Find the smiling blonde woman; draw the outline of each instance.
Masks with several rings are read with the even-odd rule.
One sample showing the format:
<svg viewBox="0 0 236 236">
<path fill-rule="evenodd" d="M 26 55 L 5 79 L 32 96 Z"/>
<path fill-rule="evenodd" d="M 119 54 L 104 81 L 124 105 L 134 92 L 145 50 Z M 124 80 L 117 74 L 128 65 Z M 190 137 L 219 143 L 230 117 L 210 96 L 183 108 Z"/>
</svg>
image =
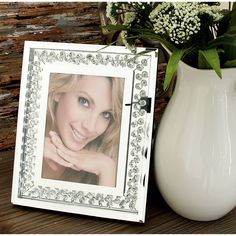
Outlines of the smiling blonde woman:
<svg viewBox="0 0 236 236">
<path fill-rule="evenodd" d="M 123 79 L 119 78 L 98 76 L 65 74 L 53 73 L 50 78 L 45 136 L 44 155 L 42 177 L 52 179 L 108 186 L 115 186 L 119 143 L 121 115 L 123 95 Z"/>
</svg>

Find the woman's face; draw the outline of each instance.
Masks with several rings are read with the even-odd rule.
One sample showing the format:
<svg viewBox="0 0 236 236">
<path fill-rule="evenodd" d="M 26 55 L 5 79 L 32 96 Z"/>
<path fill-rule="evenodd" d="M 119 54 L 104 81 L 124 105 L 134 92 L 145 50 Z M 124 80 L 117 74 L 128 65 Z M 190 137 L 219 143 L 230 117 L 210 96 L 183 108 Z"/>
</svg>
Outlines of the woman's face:
<svg viewBox="0 0 236 236">
<path fill-rule="evenodd" d="M 54 100 L 58 103 L 56 113 L 55 119 L 57 127 L 57 130 L 64 144 L 70 149 L 74 151 L 78 151 L 85 147 L 86 145 L 99 136 L 107 129 L 112 117 L 112 94 L 111 81 L 105 77 L 98 77 L 82 76 L 78 81 L 73 91 L 56 95 Z"/>
</svg>

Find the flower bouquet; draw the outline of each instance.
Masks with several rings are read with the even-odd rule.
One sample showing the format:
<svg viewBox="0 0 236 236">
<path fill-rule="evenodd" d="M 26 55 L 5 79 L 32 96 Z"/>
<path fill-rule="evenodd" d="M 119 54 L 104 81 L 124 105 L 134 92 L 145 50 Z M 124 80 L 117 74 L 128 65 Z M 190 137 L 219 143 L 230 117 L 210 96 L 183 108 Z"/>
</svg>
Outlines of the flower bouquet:
<svg viewBox="0 0 236 236">
<path fill-rule="evenodd" d="M 120 31 L 120 35 L 125 46 L 135 52 L 135 47 L 138 41 L 148 39 L 156 40 L 171 52 L 167 67 L 164 84 L 164 89 L 167 89 L 176 70 L 180 60 L 193 67 L 201 69 L 213 69 L 221 79 L 221 68 L 230 67 L 236 67 L 236 3 L 229 4 L 229 9 L 221 9 L 220 3 L 212 2 L 178 2 L 174 3 L 168 2 L 138 3 L 123 3 L 119 2 L 115 3 L 111 2 L 107 4 L 106 13 L 112 23 L 104 27 L 109 30 Z"/>
</svg>

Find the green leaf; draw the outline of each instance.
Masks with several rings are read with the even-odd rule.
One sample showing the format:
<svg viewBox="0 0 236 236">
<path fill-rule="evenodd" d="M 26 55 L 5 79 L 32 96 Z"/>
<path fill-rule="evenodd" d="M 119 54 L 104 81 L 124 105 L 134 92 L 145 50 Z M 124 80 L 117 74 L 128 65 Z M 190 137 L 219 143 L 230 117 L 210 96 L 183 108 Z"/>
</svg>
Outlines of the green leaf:
<svg viewBox="0 0 236 236">
<path fill-rule="evenodd" d="M 141 33 L 140 38 L 146 39 L 145 38 L 149 39 L 153 39 L 158 41 L 162 44 L 164 45 L 173 52 L 174 51 L 178 49 L 171 43 L 166 40 L 162 37 L 159 36 L 155 34 L 142 34 Z"/>
<path fill-rule="evenodd" d="M 198 68 L 200 69 L 204 69 L 211 68 L 211 67 L 208 62 L 207 62 L 205 58 L 201 52 L 201 50 L 199 50 L 198 53 Z"/>
<path fill-rule="evenodd" d="M 216 49 L 217 48 L 211 48 L 213 49 L 203 50 L 199 50 L 199 53 L 202 54 L 202 55 L 205 59 L 208 64 L 214 69 L 217 75 L 221 78 L 222 78 L 222 76 L 220 66 L 220 61 L 218 53 Z"/>
<path fill-rule="evenodd" d="M 186 50 L 175 50 L 171 55 L 168 62 L 165 76 L 164 85 L 164 90 L 166 90 L 169 86 L 173 76 L 177 69 L 177 67 L 179 62 L 182 58 Z"/>
<path fill-rule="evenodd" d="M 234 1 L 233 6 L 233 10 L 231 12 L 231 18 L 229 22 L 229 25 L 226 33 L 234 35 L 235 38 L 236 36 L 235 32 L 236 30 L 236 5 Z M 230 61 L 236 59 L 236 45 L 226 45 L 228 46 L 224 46 L 225 54 L 225 61 Z"/>
<path fill-rule="evenodd" d="M 130 33 L 134 33 L 134 34 L 133 38 L 142 39 L 154 39 L 158 41 L 164 45 L 172 51 L 176 50 L 176 48 L 173 44 L 166 40 L 162 37 L 158 35 L 151 29 L 145 29 L 129 28 L 128 26 L 122 25 L 105 25 L 107 26 L 102 26 L 102 28 L 106 28 L 105 29 L 114 31 L 115 30 L 120 31 L 124 30 Z"/>
<path fill-rule="evenodd" d="M 209 49 L 212 48 L 216 47 L 220 45 L 227 45 L 236 46 L 236 34 L 222 34 L 224 35 L 220 36 L 213 40 L 209 42 L 208 47 Z"/>
<path fill-rule="evenodd" d="M 111 31 L 119 31 L 126 30 L 129 28 L 127 26 L 123 25 L 104 25 L 106 26 L 102 26 L 100 27 Z"/>
<path fill-rule="evenodd" d="M 236 4 L 234 1 L 231 13 L 231 17 L 232 25 L 235 25 L 236 23 Z"/>
<path fill-rule="evenodd" d="M 236 67 L 236 59 L 232 60 L 230 60 L 225 62 L 224 67 Z"/>
<path fill-rule="evenodd" d="M 235 36 L 236 32 L 236 27 L 230 27 L 227 33 L 230 34 L 234 34 Z"/>
</svg>

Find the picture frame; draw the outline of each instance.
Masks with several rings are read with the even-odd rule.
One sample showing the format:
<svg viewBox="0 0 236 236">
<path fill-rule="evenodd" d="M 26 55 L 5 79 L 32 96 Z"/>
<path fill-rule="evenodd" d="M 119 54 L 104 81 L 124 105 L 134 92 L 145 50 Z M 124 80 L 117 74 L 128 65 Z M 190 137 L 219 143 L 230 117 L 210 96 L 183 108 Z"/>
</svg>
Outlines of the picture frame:
<svg viewBox="0 0 236 236">
<path fill-rule="evenodd" d="M 145 222 L 146 203 L 149 169 L 154 108 L 156 75 L 157 71 L 158 51 L 138 47 L 136 54 L 122 46 L 112 46 L 48 42 L 26 41 L 24 48 L 20 94 L 17 126 L 12 193 L 12 204 L 58 211 L 139 222 Z M 110 103 L 115 101 L 116 94 L 114 84 L 112 86 L 114 94 L 103 92 L 102 81 L 110 88 L 107 81 L 115 81 L 122 82 L 121 105 L 119 112 L 120 116 L 120 121 L 117 151 L 117 155 L 115 172 L 110 175 L 115 177 L 114 185 L 105 182 L 113 177 L 106 178 L 103 185 L 99 174 L 99 181 L 94 184 L 63 179 L 59 173 L 60 165 L 56 163 L 55 173 L 50 169 L 49 173 L 44 167 L 44 163 L 48 164 L 46 157 L 48 135 L 47 130 L 48 118 L 50 88 L 54 77 L 59 81 L 54 75 L 59 75 L 79 78 L 73 88 L 79 88 L 81 93 L 83 87 L 82 82 L 87 83 L 91 80 L 94 86 L 90 86 L 91 89 L 98 88 L 91 94 L 98 97 L 88 101 L 82 97 L 77 98 L 80 107 L 86 105 L 86 110 L 88 104 L 100 109 L 97 118 L 102 126 L 99 138 L 107 132 L 108 126 L 116 119 L 105 110 L 114 106 Z M 63 125 L 67 123 L 66 107 L 74 112 L 78 105 L 72 106 L 59 105 L 68 92 L 60 92 L 58 101 L 56 94 L 52 99 L 55 103 L 57 129 L 63 145 L 71 151 L 63 137 L 57 116 L 64 120 Z M 66 133 L 71 135 L 68 140 L 77 141 L 89 156 L 93 153 L 85 148 L 90 145 L 83 140 L 89 140 L 85 133 L 80 131 L 85 125 L 81 122 L 80 128 L 74 128 L 75 120 L 67 122 L 72 128 Z M 75 168 L 76 176 L 81 173 L 81 169 L 90 174 L 90 167 L 80 164 L 72 163 L 63 157 L 62 160 L 71 167 L 62 167 L 63 171 Z M 56 157 L 61 156 L 57 145 L 49 137 L 50 145 L 56 146 Z M 101 172 L 107 177 L 109 168 L 101 166 Z M 106 158 L 97 150 L 93 158 L 97 161 L 97 157 Z M 96 107 L 96 99 L 104 99 Z M 92 119 L 92 112 L 85 120 Z M 81 150 L 77 150 L 79 157 L 81 157 Z M 99 145 L 105 143 L 104 138 Z M 58 115 L 60 108 L 63 112 Z M 44 172 L 49 174 L 44 176 Z"/>
</svg>

